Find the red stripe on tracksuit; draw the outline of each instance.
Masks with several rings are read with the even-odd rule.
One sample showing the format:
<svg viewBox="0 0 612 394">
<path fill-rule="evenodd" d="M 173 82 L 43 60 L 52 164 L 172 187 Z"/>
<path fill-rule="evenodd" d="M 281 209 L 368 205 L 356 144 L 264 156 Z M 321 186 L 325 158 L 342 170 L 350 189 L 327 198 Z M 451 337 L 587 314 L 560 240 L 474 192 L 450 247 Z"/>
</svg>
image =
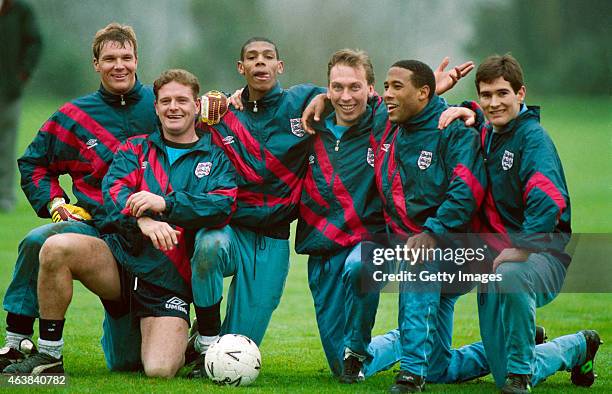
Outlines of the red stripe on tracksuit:
<svg viewBox="0 0 612 394">
<path fill-rule="evenodd" d="M 32 180 L 35 186 L 39 187 L 39 183 L 47 174 L 48 170 L 46 167 L 38 166 L 33 170 L 32 175 Z"/>
<path fill-rule="evenodd" d="M 60 185 L 57 177 L 49 179 L 50 187 L 50 195 L 48 199 L 50 201 L 56 197 L 64 197 L 64 192 Z M 38 187 L 41 180 L 42 180 L 47 176 L 49 171 L 47 167 L 37 166 L 32 173 L 32 180 L 34 184 Z"/>
<path fill-rule="evenodd" d="M 285 183 L 289 187 L 291 195 L 291 202 L 295 204 L 299 203 L 301 195 L 301 183 L 300 179 L 285 166 L 282 162 L 266 149 L 265 152 L 266 166 L 274 175 Z"/>
<path fill-rule="evenodd" d="M 152 146 L 152 142 L 148 140 L 149 148 L 148 163 L 153 172 L 155 178 L 159 184 L 161 189 L 165 194 L 169 194 L 171 190 L 169 183 L 169 179 L 167 174 L 162 165 L 159 161 L 156 149 Z"/>
<path fill-rule="evenodd" d="M 138 180 L 140 176 L 141 168 L 133 171 L 126 176 L 122 178 L 118 179 L 111 185 L 109 189 L 109 193 L 114 203 L 117 204 L 118 198 L 121 191 L 122 187 L 129 185 L 134 185 L 134 186 L 139 184 Z M 123 214 L 129 214 L 129 212 L 127 213 L 122 211 Z"/>
<path fill-rule="evenodd" d="M 237 188 L 233 188 L 229 189 L 219 189 L 208 192 L 208 194 L 213 194 L 227 196 L 231 197 L 235 197 L 237 193 Z"/>
<path fill-rule="evenodd" d="M 363 235 L 368 233 L 367 229 L 363 225 L 355 209 L 355 205 L 351 196 L 338 175 L 333 175 L 333 168 L 330 161 L 320 136 L 315 137 L 314 149 L 322 172 L 326 181 L 330 186 L 330 180 L 334 176 L 333 191 L 343 209 L 344 217 L 347 224 L 351 230 L 356 235 Z"/>
<path fill-rule="evenodd" d="M 387 139 L 392 130 L 392 125 L 390 121 L 388 121 L 380 143 L 376 151 L 377 153 L 375 159 L 375 182 L 380 196 L 383 202 L 383 206 L 387 206 L 389 205 L 384 194 L 382 185 L 383 177 L 383 171 L 382 168 L 385 154 L 392 154 L 393 152 L 390 146 L 386 150 L 383 150 L 383 144 Z M 408 233 L 395 223 L 388 214 L 386 209 L 383 209 L 383 215 L 386 223 L 394 234 L 407 235 Z M 389 174 L 387 174 L 388 178 Z"/>
<path fill-rule="evenodd" d="M 80 108 L 70 102 L 61 107 L 59 111 L 71 118 L 87 130 L 97 137 L 98 141 L 105 145 L 109 149 L 114 152 L 116 148 L 121 142 L 112 134 Z"/>
<path fill-rule="evenodd" d="M 73 186 L 83 194 L 92 200 L 98 203 L 102 206 L 103 204 L 103 198 L 101 188 L 93 186 L 86 182 L 81 178 L 73 180 Z"/>
<path fill-rule="evenodd" d="M 236 187 L 229 189 L 218 189 L 208 192 L 208 194 L 220 195 L 224 196 L 231 197 L 234 199 L 233 203 L 231 207 L 231 213 L 235 212 L 237 204 L 237 197 L 238 189 L 239 188 Z M 229 223 L 231 219 L 231 215 L 229 215 L 226 221 L 217 227 L 219 228 L 224 226 Z"/>
<path fill-rule="evenodd" d="M 213 143 L 222 148 L 238 172 L 247 180 L 254 183 L 263 183 L 263 178 L 255 172 L 255 170 L 250 167 L 237 152 L 233 144 L 224 144 L 222 135 L 220 134 L 218 130 L 213 127 L 208 127 L 211 133 Z"/>
<path fill-rule="evenodd" d="M 304 190 L 309 194 L 313 201 L 314 201 L 319 205 L 326 208 L 329 208 L 329 205 L 325 199 L 321 195 L 313 176 L 311 167 L 309 167 L 306 174 L 304 182 Z"/>
<path fill-rule="evenodd" d="M 274 201 L 271 205 L 284 204 L 282 205 L 297 204 L 301 196 L 301 180 L 292 172 L 277 158 L 268 150 L 264 148 L 264 157 L 261 156 L 261 145 L 250 133 L 237 117 L 232 112 L 228 112 L 224 117 L 224 122 L 246 148 L 248 153 L 255 157 L 258 161 L 265 160 L 266 168 L 289 187 L 291 195 L 289 199 L 266 195 L 266 199 L 270 199 Z M 212 132 L 213 142 L 222 148 L 226 153 L 240 174 L 245 177 L 248 181 L 260 184 L 263 183 L 263 179 L 253 168 L 249 166 L 230 144 L 224 144 L 222 135 L 213 127 L 208 127 Z M 258 206 L 262 206 L 264 202 L 260 200 L 260 196 L 263 200 L 263 194 L 256 196 L 251 193 L 244 193 L 239 190 L 238 197 L 241 201 L 252 202 Z"/>
<path fill-rule="evenodd" d="M 53 171 L 64 171 L 72 173 L 81 172 L 87 173 L 88 175 L 91 171 L 91 164 L 86 162 L 75 160 L 58 160 L 50 163 L 49 168 Z"/>
<path fill-rule="evenodd" d="M 389 148 L 388 173 L 389 178 L 393 177 L 393 179 L 389 179 L 391 185 L 391 189 L 394 207 L 402 223 L 409 231 L 417 233 L 422 232 L 422 228 L 410 220 L 406 208 L 405 194 L 404 193 L 399 169 L 397 167 L 394 156 L 395 152 L 395 144 L 397 133 L 393 139 Z"/>
<path fill-rule="evenodd" d="M 262 158 L 260 152 L 260 146 L 256 139 L 249 132 L 235 115 L 230 110 L 224 115 L 223 120 L 227 125 L 234 133 L 240 141 L 246 148 L 249 153 L 255 157 L 261 162 Z"/>
<path fill-rule="evenodd" d="M 304 204 L 301 204 L 299 209 L 300 211 L 300 215 L 306 222 L 310 226 L 315 228 L 329 239 L 333 240 L 344 247 L 354 245 L 355 241 L 361 240 L 361 236 L 350 235 L 343 231 L 333 224 L 327 221 L 327 219 L 318 215 Z"/>
<path fill-rule="evenodd" d="M 508 232 L 504 225 L 502 220 L 496 208 L 494 200 L 491 191 L 486 196 L 484 203 L 484 211 L 490 225 L 495 232 L 500 233 L 507 234 Z"/>
<path fill-rule="evenodd" d="M 47 121 L 40 130 L 55 136 L 60 141 L 64 144 L 72 147 L 78 151 L 83 152 L 82 148 L 84 144 L 84 142 L 78 138 L 75 134 L 69 131 L 55 121 Z M 103 175 L 100 171 L 100 169 L 104 169 L 106 173 L 108 165 L 98 154 L 94 149 L 87 149 L 88 155 L 87 159 L 91 160 L 91 164 L 95 172 Z"/>
<path fill-rule="evenodd" d="M 488 130 L 487 123 L 484 123 L 486 124 L 482 126 L 480 134 L 481 142 L 484 151 L 485 149 L 486 151 L 486 146 L 485 146 L 487 131 Z"/>
<path fill-rule="evenodd" d="M 384 156 L 387 152 L 383 150 L 383 143 L 387 138 L 392 128 L 391 122 L 387 122 L 383 135 L 381 139 L 381 143 L 379 147 L 375 150 L 375 162 L 374 160 L 375 168 L 375 181 L 378 192 L 381 199 L 383 203 L 383 207 L 387 205 L 387 201 L 383 192 L 382 183 L 382 167 Z M 385 210 L 383 208 L 383 214 L 386 222 L 394 232 L 398 232 L 399 227 L 395 225 Z M 372 134 L 371 136 L 372 140 L 373 138 Z"/>
<path fill-rule="evenodd" d="M 452 175 L 451 182 L 453 177 L 459 177 L 469 188 L 477 204 L 477 207 L 480 207 L 483 201 L 485 192 L 484 189 L 479 181 L 467 167 L 459 162 L 455 168 Z"/>
<path fill-rule="evenodd" d="M 169 250 L 160 250 L 172 263 L 176 268 L 179 274 L 185 282 L 191 284 L 191 270 L 190 257 L 191 253 L 188 253 L 188 250 L 184 235 L 184 229 L 178 226 L 174 226 L 176 230 L 181 232 L 178 236 L 178 244 Z"/>
<path fill-rule="evenodd" d="M 249 191 L 238 189 L 237 199 L 248 204 L 260 207 L 266 205 L 270 207 L 276 205 L 287 205 L 292 204 L 291 197 L 279 197 L 262 193 Z M 263 203 L 267 201 L 267 204 Z"/>
<path fill-rule="evenodd" d="M 383 210 L 385 221 L 393 233 L 403 235 L 408 235 L 408 232 L 405 231 L 392 220 L 385 210 Z"/>
<path fill-rule="evenodd" d="M 319 162 L 319 166 L 327 184 L 330 185 L 332 181 L 333 172 L 333 168 L 325 151 L 324 145 L 318 135 L 315 140 L 314 147 L 315 153 L 317 154 L 317 158 Z"/>
<path fill-rule="evenodd" d="M 482 110 L 478 103 L 474 101 L 470 101 L 469 103 L 471 110 L 475 112 L 479 111 L 483 111 Z"/>
<path fill-rule="evenodd" d="M 378 147 L 378 143 L 375 138 L 373 134 L 374 133 L 370 133 L 369 139 L 371 148 L 372 148 L 373 152 L 376 152 Z"/>
<path fill-rule="evenodd" d="M 495 249 L 499 251 L 512 246 L 512 244 L 500 215 L 496 208 L 490 187 L 485 191 L 485 195 L 483 199 L 482 208 L 486 218 L 486 222 L 476 220 L 472 223 L 476 231 L 481 233 L 481 238 Z M 489 128 L 489 123 L 485 122 L 480 131 L 480 137 L 483 150 L 486 150 L 486 139 Z M 478 109 L 476 102 L 471 102 L 472 108 L 476 105 L 476 109 Z"/>
<path fill-rule="evenodd" d="M 239 142 L 246 148 L 247 152 L 255 158 L 260 161 L 264 160 L 266 168 L 287 185 L 290 191 L 290 198 L 282 198 L 265 194 L 265 198 L 269 205 L 276 205 L 281 204 L 286 205 L 299 203 L 301 195 L 301 180 L 292 172 L 276 157 L 267 149 L 263 149 L 264 157 L 261 154 L 262 148 L 260 144 L 240 121 L 235 114 L 230 111 L 224 116 L 223 120 L 226 125 L 234 134 Z M 255 171 L 236 151 L 232 144 L 224 144 L 223 137 L 219 131 L 213 127 L 206 127 L 212 132 L 212 139 L 214 143 L 223 149 L 237 170 L 247 181 L 259 184 L 264 182 L 264 178 Z M 264 194 L 239 190 L 237 199 L 258 206 L 264 206 Z"/>
<path fill-rule="evenodd" d="M 496 208 L 494 200 L 490 188 L 486 193 L 482 207 L 487 220 L 485 222 L 473 223 L 481 226 L 477 231 L 482 234 L 481 237 L 482 238 L 495 249 L 499 251 L 512 246 L 512 243 L 508 235 L 508 232 L 504 225 L 500 215 Z M 493 234 L 488 234 L 492 232 Z"/>
<path fill-rule="evenodd" d="M 529 179 L 526 185 L 525 190 L 523 194 L 523 199 L 525 203 L 532 189 L 536 187 L 543 191 L 547 195 L 548 195 L 559 208 L 559 216 L 566 207 L 566 203 L 564 198 L 562 194 L 559 190 L 550 179 L 540 172 L 535 172 Z"/>
</svg>

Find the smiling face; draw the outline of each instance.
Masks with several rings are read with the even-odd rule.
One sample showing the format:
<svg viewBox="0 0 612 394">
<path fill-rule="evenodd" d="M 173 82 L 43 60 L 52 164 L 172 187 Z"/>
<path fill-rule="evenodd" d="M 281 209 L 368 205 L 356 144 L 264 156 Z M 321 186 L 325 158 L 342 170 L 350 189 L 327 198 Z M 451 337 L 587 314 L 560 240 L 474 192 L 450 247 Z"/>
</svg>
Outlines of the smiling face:
<svg viewBox="0 0 612 394">
<path fill-rule="evenodd" d="M 157 99 L 155 103 L 155 109 L 161 123 L 164 136 L 167 140 L 179 143 L 188 143 L 197 140 L 194 123 L 196 115 L 199 113 L 200 105 L 199 99 L 194 98 L 194 93 L 190 87 L 174 81 L 172 81 L 162 86 L 157 93 Z"/>
<path fill-rule="evenodd" d="M 489 82 L 479 81 L 479 102 L 487 118 L 495 128 L 499 128 L 503 127 L 518 116 L 522 104 L 524 100 L 526 91 L 525 86 L 521 86 L 515 93 L 510 83 L 502 77 L 499 77 Z"/>
<path fill-rule="evenodd" d="M 384 93 L 383 97 L 387 107 L 389 119 L 395 123 L 404 123 L 416 115 L 424 109 L 429 100 L 429 86 L 425 85 L 419 88 L 415 87 L 412 80 L 412 71 L 401 67 L 391 67 L 387 73 L 387 77 L 384 83 Z"/>
<path fill-rule="evenodd" d="M 357 123 L 361 115 L 365 112 L 368 98 L 374 91 L 374 87 L 368 84 L 366 76 L 366 72 L 363 66 L 359 66 L 355 68 L 344 64 L 336 64 L 330 70 L 328 91 L 327 95 L 331 102 L 335 110 L 337 124 L 343 126 L 351 126 Z"/>
<path fill-rule="evenodd" d="M 101 82 L 104 88 L 111 93 L 118 95 L 127 93 L 134 87 L 136 79 L 137 59 L 134 49 L 131 43 L 127 41 L 123 44 L 116 41 L 107 41 L 102 47 L 98 58 L 93 60 L 94 69 L 99 73 Z"/>
<path fill-rule="evenodd" d="M 276 85 L 277 75 L 284 71 L 284 63 L 277 58 L 275 46 L 273 44 L 263 41 L 256 41 L 247 45 L 244 49 L 243 59 L 238 62 L 238 72 L 245 77 L 249 90 L 250 100 L 259 100 Z"/>
</svg>

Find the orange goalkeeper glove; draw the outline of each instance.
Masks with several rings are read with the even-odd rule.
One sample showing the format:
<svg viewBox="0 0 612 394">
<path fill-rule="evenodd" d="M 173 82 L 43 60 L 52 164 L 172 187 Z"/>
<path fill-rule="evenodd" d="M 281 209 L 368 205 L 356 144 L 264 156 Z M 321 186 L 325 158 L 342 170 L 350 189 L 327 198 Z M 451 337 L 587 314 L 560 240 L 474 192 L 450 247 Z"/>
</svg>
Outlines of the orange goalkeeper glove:
<svg viewBox="0 0 612 394">
<path fill-rule="evenodd" d="M 221 119 L 228 109 L 228 101 L 226 96 L 219 91 L 211 90 L 203 95 L 201 98 L 201 120 L 209 125 L 214 125 L 219 123 Z"/>
</svg>

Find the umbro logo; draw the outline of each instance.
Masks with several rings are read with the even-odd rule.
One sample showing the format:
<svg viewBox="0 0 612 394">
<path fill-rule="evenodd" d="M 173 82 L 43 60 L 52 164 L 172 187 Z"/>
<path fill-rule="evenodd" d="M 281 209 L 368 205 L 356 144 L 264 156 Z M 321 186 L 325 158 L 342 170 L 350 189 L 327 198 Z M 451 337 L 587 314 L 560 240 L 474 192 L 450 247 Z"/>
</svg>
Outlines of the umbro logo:
<svg viewBox="0 0 612 394">
<path fill-rule="evenodd" d="M 174 296 L 165 303 L 165 308 L 168 309 L 175 310 L 184 313 L 188 315 L 188 312 L 186 306 L 188 306 L 188 304 L 178 297 Z"/>
<path fill-rule="evenodd" d="M 96 139 L 89 139 L 86 143 L 87 150 L 88 149 L 92 149 L 94 147 L 98 144 L 98 140 Z"/>
<path fill-rule="evenodd" d="M 233 136 L 227 136 L 222 139 L 223 144 L 226 145 L 233 144 L 235 141 Z"/>
<path fill-rule="evenodd" d="M 165 303 L 170 304 L 178 306 L 184 306 L 188 304 L 178 297 L 174 296 Z"/>
<path fill-rule="evenodd" d="M 147 161 L 143 161 L 141 165 L 141 169 L 146 169 L 148 165 L 148 162 Z"/>
</svg>

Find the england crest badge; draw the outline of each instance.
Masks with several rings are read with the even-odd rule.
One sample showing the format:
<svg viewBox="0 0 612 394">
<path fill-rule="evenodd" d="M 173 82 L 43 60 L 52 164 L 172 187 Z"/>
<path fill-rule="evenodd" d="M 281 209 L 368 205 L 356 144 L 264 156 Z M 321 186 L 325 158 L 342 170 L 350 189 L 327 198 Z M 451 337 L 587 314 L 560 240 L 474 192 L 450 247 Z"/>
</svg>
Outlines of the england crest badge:
<svg viewBox="0 0 612 394">
<path fill-rule="evenodd" d="M 294 119 L 290 119 L 290 123 L 291 131 L 294 135 L 301 138 L 305 135 L 305 132 L 302 127 L 300 118 L 292 118 Z"/>
<path fill-rule="evenodd" d="M 514 153 L 511 152 L 507 150 L 505 150 L 502 159 L 502 166 L 503 170 L 507 171 L 508 170 L 513 166 Z"/>
<path fill-rule="evenodd" d="M 199 178 L 201 178 L 209 175 L 212 167 L 212 163 L 210 162 L 202 162 L 197 164 L 195 171 L 195 175 Z"/>
<path fill-rule="evenodd" d="M 433 153 L 428 151 L 422 150 L 418 159 L 417 162 L 418 167 L 422 170 L 424 170 L 428 168 L 431 164 Z"/>
<path fill-rule="evenodd" d="M 374 167 L 374 152 L 372 148 L 370 146 L 367 151 L 366 162 L 372 167 Z"/>
</svg>

